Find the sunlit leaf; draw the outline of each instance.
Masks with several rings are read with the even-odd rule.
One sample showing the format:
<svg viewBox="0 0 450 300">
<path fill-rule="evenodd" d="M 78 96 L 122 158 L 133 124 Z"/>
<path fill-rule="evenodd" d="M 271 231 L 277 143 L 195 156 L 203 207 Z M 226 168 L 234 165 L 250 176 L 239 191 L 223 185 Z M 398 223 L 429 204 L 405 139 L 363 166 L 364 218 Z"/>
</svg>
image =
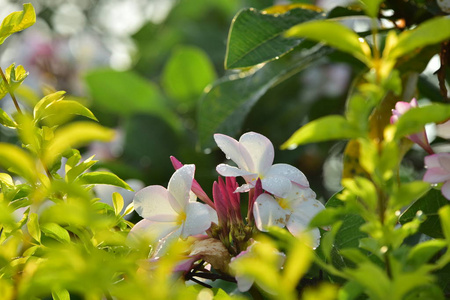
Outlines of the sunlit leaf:
<svg viewBox="0 0 450 300">
<path fill-rule="evenodd" d="M 365 10 L 368 16 L 369 16 L 372 18 L 376 18 L 378 15 L 379 8 L 380 4 L 385 0 L 360 0 L 363 4 Z"/>
<path fill-rule="evenodd" d="M 407 258 L 409 263 L 413 264 L 415 266 L 419 266 L 423 264 L 428 262 L 435 254 L 443 248 L 447 246 L 447 243 L 443 240 L 435 239 L 423 242 L 414 246 L 409 253 Z"/>
<path fill-rule="evenodd" d="M 426 46 L 439 43 L 446 40 L 450 39 L 450 19 L 447 17 L 436 17 L 424 22 L 413 29 L 404 31 L 398 36 L 397 44 L 389 54 L 389 58 L 397 58 L 415 50 Z M 439 28 L 439 30 L 435 29 Z"/>
<path fill-rule="evenodd" d="M 39 122 L 43 121 L 46 125 L 50 126 L 59 125 L 65 122 L 69 119 L 71 115 L 78 115 L 86 117 L 97 121 L 96 117 L 93 114 L 90 110 L 83 105 L 77 101 L 61 99 L 50 103 L 40 110 L 39 117 L 34 121 Z"/>
<path fill-rule="evenodd" d="M 33 25 L 36 21 L 36 17 L 34 9 L 32 5 L 28 3 L 23 4 L 23 11 L 14 12 L 10 14 L 5 18 L 0 26 L 0 45 L 4 42 L 7 37 L 16 32 L 21 31 Z"/>
<path fill-rule="evenodd" d="M 23 177 L 33 183 L 34 183 L 37 177 L 35 163 L 32 157 L 26 152 L 17 146 L 5 143 L 0 143 L 0 165 L 5 168 Z"/>
<path fill-rule="evenodd" d="M 61 128 L 56 131 L 54 139 L 50 141 L 45 153 L 45 160 L 49 165 L 53 164 L 54 160 L 66 150 L 70 148 L 82 146 L 96 140 L 103 141 L 110 141 L 114 136 L 114 130 L 102 126 L 92 122 L 85 122 L 81 121 L 72 123 Z"/>
<path fill-rule="evenodd" d="M 43 233 L 47 236 L 56 240 L 62 243 L 69 243 L 70 241 L 70 237 L 68 231 L 56 223 L 45 223 L 41 225 L 41 229 Z"/>
<path fill-rule="evenodd" d="M 400 207 L 410 205 L 414 201 L 423 196 L 430 188 L 430 184 L 422 181 L 413 181 L 415 182 L 404 183 L 399 187 L 398 191 L 391 196 L 390 203 L 394 204 L 393 206 L 397 208 L 402 208 Z"/>
<path fill-rule="evenodd" d="M 114 209 L 116 215 L 119 215 L 123 208 L 124 204 L 124 200 L 121 194 L 114 192 L 112 196 L 113 203 Z"/>
<path fill-rule="evenodd" d="M 251 8 L 241 10 L 235 17 L 232 23 L 229 34 L 225 62 L 226 69 L 248 67 L 277 58 L 291 50 L 302 41 L 298 39 L 288 39 L 282 36 L 283 32 L 296 24 L 320 18 L 324 18 L 324 15 L 314 10 L 295 7 L 293 9 L 281 14 L 270 14 L 273 12 L 262 12 Z"/>
<path fill-rule="evenodd" d="M 361 135 L 360 131 L 347 121 L 344 117 L 337 115 L 329 115 L 331 116 L 326 116 L 308 123 L 296 131 L 281 147 L 283 149 L 293 149 L 302 144 L 318 142 L 339 139 L 350 139 L 359 137 Z"/>
<path fill-rule="evenodd" d="M 68 291 L 64 289 L 56 289 L 52 291 L 52 296 L 53 300 L 70 300 L 70 295 Z"/>
<path fill-rule="evenodd" d="M 38 219 L 38 215 L 35 213 L 30 213 L 29 216 L 27 224 L 28 231 L 33 239 L 39 243 L 40 243 L 41 239 L 41 232 Z"/>
<path fill-rule="evenodd" d="M 167 94 L 187 107 L 192 108 L 196 103 L 197 98 L 201 95 L 206 86 L 214 81 L 216 78 L 214 67 L 212 63 L 205 52 L 198 48 L 190 46 L 191 47 L 185 46 L 175 49 L 164 68 L 162 76 L 162 83 Z"/>
<path fill-rule="evenodd" d="M 213 133 L 221 133 L 233 136 L 239 131 L 244 120 L 251 109 L 264 94 L 270 88 L 292 76 L 298 72 L 316 62 L 325 55 L 329 53 L 329 49 L 319 46 L 315 46 L 311 48 L 298 49 L 298 56 L 292 57 L 289 55 L 285 56 L 278 60 L 268 63 L 262 67 L 252 70 L 220 79 L 214 84 L 209 92 L 204 95 L 201 101 L 198 114 L 198 120 L 199 140 L 202 148 L 210 148 L 215 146 L 213 138 Z"/>
<path fill-rule="evenodd" d="M 104 184 L 116 186 L 132 191 L 131 187 L 124 181 L 121 179 L 116 175 L 110 172 L 107 172 L 97 171 L 95 172 L 85 173 L 79 176 L 79 181 L 84 184 Z"/>
<path fill-rule="evenodd" d="M 347 27 L 337 22 L 327 20 L 325 21 L 322 20 L 318 21 L 312 21 L 297 25 L 288 30 L 285 34 L 285 36 L 290 37 L 305 38 L 326 44 L 339 50 L 350 54 L 364 63 L 369 66 L 371 65 L 371 49 L 365 40 L 361 38 L 353 31 Z"/>
<path fill-rule="evenodd" d="M 17 123 L 13 120 L 11 118 L 7 113 L 0 108 L 0 124 L 5 125 L 3 126 L 13 128 L 17 127 Z"/>
</svg>

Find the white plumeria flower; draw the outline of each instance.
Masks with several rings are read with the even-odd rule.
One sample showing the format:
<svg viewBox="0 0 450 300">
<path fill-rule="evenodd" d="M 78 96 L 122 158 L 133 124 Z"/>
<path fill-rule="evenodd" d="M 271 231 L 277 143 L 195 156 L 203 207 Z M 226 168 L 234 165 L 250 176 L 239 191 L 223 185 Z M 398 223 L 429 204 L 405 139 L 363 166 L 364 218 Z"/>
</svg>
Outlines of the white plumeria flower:
<svg viewBox="0 0 450 300">
<path fill-rule="evenodd" d="M 261 231 L 267 231 L 266 228 L 271 226 L 286 227 L 295 237 L 306 230 L 312 218 L 319 212 L 325 208 L 321 202 L 315 199 L 317 195 L 309 188 L 302 188 L 296 185 L 292 185 L 292 188 L 285 198 L 273 197 L 268 194 L 262 194 L 257 198 L 253 207 L 253 212 L 257 228 Z M 311 245 L 314 249 L 320 244 L 320 233 L 318 228 L 313 228 L 311 232 L 313 244 Z"/>
<path fill-rule="evenodd" d="M 272 165 L 274 158 L 274 148 L 269 139 L 262 135 L 254 132 L 249 132 L 242 135 L 238 141 L 228 136 L 221 134 L 215 134 L 214 139 L 221 150 L 225 153 L 227 157 L 235 162 L 238 167 L 222 164 L 218 165 L 216 169 L 220 175 L 230 177 L 242 176 L 246 180 L 247 184 L 239 188 L 237 192 L 244 192 L 255 186 L 256 180 L 260 178 L 263 189 L 270 193 L 280 197 L 286 197 L 287 192 L 291 189 L 292 182 L 303 187 L 309 187 L 309 183 L 304 174 L 296 168 L 287 164 L 276 164 Z"/>
<path fill-rule="evenodd" d="M 180 236 L 183 240 L 190 236 L 202 233 L 210 227 L 212 222 L 218 223 L 215 211 L 207 205 L 197 202 L 190 197 L 193 195 L 190 191 L 194 176 L 195 165 L 185 165 L 174 172 L 170 180 L 167 189 L 158 185 L 149 186 L 137 192 L 134 198 L 134 207 L 136 212 L 144 219 L 137 223 L 131 231 L 134 233 L 143 232 L 148 236 L 161 240 L 165 240 L 167 245 L 167 240 L 177 240 Z"/>
</svg>

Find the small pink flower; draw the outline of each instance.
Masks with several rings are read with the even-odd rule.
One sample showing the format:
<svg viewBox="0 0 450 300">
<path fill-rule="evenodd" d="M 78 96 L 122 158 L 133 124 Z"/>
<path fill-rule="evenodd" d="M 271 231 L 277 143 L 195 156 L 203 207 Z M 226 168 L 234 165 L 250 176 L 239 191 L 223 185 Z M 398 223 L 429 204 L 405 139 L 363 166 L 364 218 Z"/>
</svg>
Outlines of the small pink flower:
<svg viewBox="0 0 450 300">
<path fill-rule="evenodd" d="M 425 157 L 425 166 L 427 170 L 424 176 L 423 180 L 427 182 L 434 183 L 439 183 L 443 182 L 444 183 L 441 189 L 442 194 L 446 199 L 450 200 L 450 153 L 438 153 Z"/>
<path fill-rule="evenodd" d="M 392 115 L 390 119 L 390 124 L 396 123 L 401 116 L 405 113 L 412 108 L 418 107 L 417 99 L 413 98 L 408 104 L 408 102 L 400 101 L 396 103 L 395 107 L 392 111 Z M 424 128 L 421 132 L 407 136 L 411 141 L 417 144 L 430 154 L 434 154 L 429 142 Z"/>
</svg>

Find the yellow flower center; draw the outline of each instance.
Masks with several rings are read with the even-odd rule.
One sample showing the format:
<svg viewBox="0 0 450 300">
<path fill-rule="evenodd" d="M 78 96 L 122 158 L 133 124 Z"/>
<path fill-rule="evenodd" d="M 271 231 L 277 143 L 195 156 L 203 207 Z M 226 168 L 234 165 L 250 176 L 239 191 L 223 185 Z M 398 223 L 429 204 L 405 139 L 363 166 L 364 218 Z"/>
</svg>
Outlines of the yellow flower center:
<svg viewBox="0 0 450 300">
<path fill-rule="evenodd" d="M 178 215 L 177 220 L 178 221 L 176 221 L 178 225 L 181 225 L 186 219 L 186 214 L 183 212 L 182 212 Z"/>
<path fill-rule="evenodd" d="M 277 198 L 278 202 L 281 208 L 282 207 L 284 209 L 288 209 L 289 207 L 289 201 L 287 199 L 283 198 Z"/>
</svg>

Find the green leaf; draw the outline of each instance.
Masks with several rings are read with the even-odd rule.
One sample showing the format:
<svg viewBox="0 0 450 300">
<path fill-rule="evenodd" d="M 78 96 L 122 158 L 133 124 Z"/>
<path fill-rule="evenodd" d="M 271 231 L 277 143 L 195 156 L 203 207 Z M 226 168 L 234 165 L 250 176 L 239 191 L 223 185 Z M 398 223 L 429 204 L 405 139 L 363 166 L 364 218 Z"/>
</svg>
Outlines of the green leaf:
<svg viewBox="0 0 450 300">
<path fill-rule="evenodd" d="M 330 52 L 330 49 L 318 45 L 309 49 L 305 48 L 299 49 L 294 58 L 289 55 L 285 56 L 278 60 L 266 64 L 262 67 L 228 76 L 218 80 L 206 94 L 202 98 L 198 112 L 198 119 L 199 141 L 202 148 L 210 148 L 215 146 L 213 135 L 218 132 L 232 136 L 236 135 L 240 128 L 245 118 L 255 103 L 265 94 L 267 90 L 297 73 L 303 69 L 318 61 L 322 57 Z"/>
<path fill-rule="evenodd" d="M 5 143 L 0 143 L 0 165 L 8 170 L 17 174 L 28 180 L 32 185 L 37 179 L 37 173 L 35 163 L 32 157 L 26 152 L 17 146 Z"/>
<path fill-rule="evenodd" d="M 94 165 L 97 161 L 93 160 L 94 156 L 91 156 L 91 157 L 87 159 L 79 164 L 69 169 L 66 174 L 66 179 L 68 183 L 72 182 L 81 174 L 87 170 Z M 66 163 L 66 171 L 68 167 Z"/>
<path fill-rule="evenodd" d="M 315 41 L 324 43 L 339 50 L 350 54 L 364 63 L 368 66 L 371 66 L 371 50 L 366 41 L 358 36 L 355 32 L 343 25 L 334 21 L 326 20 L 321 20 L 319 21 L 313 21 L 294 26 L 286 32 L 285 36 L 289 37 L 306 38 Z"/>
<path fill-rule="evenodd" d="M 78 115 L 86 117 L 91 119 L 97 121 L 96 117 L 93 114 L 89 109 L 77 101 L 60 99 L 47 105 L 39 111 L 39 118 L 34 120 L 37 122 L 44 122 L 48 126 L 53 127 L 51 126 L 59 125 L 68 121 L 71 115 Z"/>
<path fill-rule="evenodd" d="M 82 183 L 85 184 L 104 184 L 111 185 L 123 188 L 132 191 L 131 187 L 124 181 L 121 179 L 116 175 L 112 173 L 108 172 L 96 171 L 98 172 L 85 173 L 81 175 L 80 176 L 78 180 Z"/>
<path fill-rule="evenodd" d="M 41 225 L 41 229 L 43 233 L 47 236 L 56 240 L 62 243 L 69 243 L 70 241 L 70 237 L 68 231 L 56 223 L 45 223 Z"/>
<path fill-rule="evenodd" d="M 92 122 L 87 122 L 81 121 L 79 122 L 75 122 L 65 126 L 57 130 L 53 139 L 49 143 L 45 153 L 44 160 L 48 165 L 52 165 L 57 157 L 62 154 L 62 152 L 70 148 L 82 146 L 96 140 L 105 141 L 110 141 L 114 135 L 114 130 L 102 126 Z"/>
<path fill-rule="evenodd" d="M 443 232 L 441 227 L 440 220 L 438 214 L 438 210 L 442 207 L 448 205 L 448 200 L 443 197 L 440 191 L 435 189 L 431 189 L 427 194 L 419 199 L 413 204 L 403 212 L 398 221 L 402 224 L 408 223 L 416 217 L 419 211 L 420 211 L 419 215 L 426 217 L 425 221 L 421 224 L 419 228 L 419 232 L 423 233 L 435 238 L 443 238 Z"/>
<path fill-rule="evenodd" d="M 445 207 L 440 208 L 438 212 L 441 220 L 442 230 L 443 228 L 443 233 L 449 244 L 450 242 L 450 206 L 448 205 L 443 206 Z"/>
<path fill-rule="evenodd" d="M 409 53 L 419 48 L 438 43 L 450 39 L 450 19 L 447 17 L 436 17 L 424 22 L 412 30 L 403 31 L 398 37 L 397 45 L 390 52 L 388 57 L 394 59 Z"/>
<path fill-rule="evenodd" d="M 384 0 L 359 0 L 361 1 L 368 16 L 372 18 L 376 18 L 378 15 L 378 13 L 380 5 Z"/>
<path fill-rule="evenodd" d="M 120 114 L 121 115 L 131 115 L 135 113 L 145 113 L 157 115 L 177 129 L 181 127 L 180 123 L 177 117 L 169 107 L 156 85 L 131 71 L 121 72 L 108 69 L 97 70 L 92 71 L 86 75 L 85 80 L 90 91 L 95 104 L 99 106 L 102 110 Z"/>
<path fill-rule="evenodd" d="M 399 139 L 408 135 L 420 132 L 424 130 L 424 126 L 429 123 L 439 123 L 445 121 L 450 118 L 450 105 L 438 104 L 433 104 L 422 107 L 412 108 L 402 115 L 395 124 L 396 126 L 396 130 L 394 138 Z"/>
<path fill-rule="evenodd" d="M 10 14 L 5 18 L 0 26 L 0 44 L 2 44 L 5 40 L 7 38 L 12 34 L 23 30 L 33 25 L 36 21 L 36 17 L 34 9 L 32 5 L 28 3 L 23 4 L 23 11 L 14 12 Z"/>
<path fill-rule="evenodd" d="M 116 192 L 115 191 L 112 195 L 112 198 L 114 210 L 116 215 L 119 215 L 122 210 L 124 205 L 124 201 L 122 195 Z"/>
<path fill-rule="evenodd" d="M 400 208 L 404 206 L 410 205 L 411 203 L 424 195 L 430 188 L 430 184 L 422 181 L 415 181 L 408 183 L 403 183 L 398 190 L 393 194 L 389 203 L 393 204 L 395 210 Z"/>
<path fill-rule="evenodd" d="M 184 46 L 176 49 L 172 54 L 165 66 L 163 71 L 162 80 L 163 87 L 168 95 L 176 100 L 181 104 L 191 109 L 197 104 L 196 100 L 203 92 L 206 86 L 214 81 L 216 78 L 214 67 L 206 53 L 199 48 L 190 46 Z"/>
<path fill-rule="evenodd" d="M 225 61 L 225 69 L 249 67 L 260 63 L 276 59 L 286 53 L 290 51 L 296 46 L 300 44 L 301 40 L 297 39 L 288 39 L 282 36 L 283 32 L 296 24 L 324 17 L 324 15 L 312 10 L 297 8 L 291 10 L 283 14 L 269 14 L 251 8 L 241 10 L 234 18 L 230 29 L 227 46 L 227 51 Z"/>
<path fill-rule="evenodd" d="M 64 289 L 56 289 L 52 290 L 52 296 L 53 300 L 70 300 L 70 295 L 68 291 Z"/>
<path fill-rule="evenodd" d="M 125 209 L 124 213 L 123 213 L 122 217 L 127 215 L 133 212 L 134 210 L 134 204 L 132 201 Z"/>
<path fill-rule="evenodd" d="M 7 93 L 12 92 L 13 92 L 18 88 L 28 75 L 28 72 L 25 71 L 24 67 L 20 65 L 16 67 L 14 63 L 13 63 L 5 70 L 4 74 L 6 78 L 7 82 L 3 80 L 0 81 L 0 99 L 4 97 Z"/>
<path fill-rule="evenodd" d="M 11 128 L 15 128 L 17 127 L 17 123 L 13 120 L 9 116 L 5 111 L 0 108 L 0 124 L 5 125 L 3 126 Z"/>
<path fill-rule="evenodd" d="M 429 240 L 416 245 L 412 248 L 407 257 L 408 263 L 418 267 L 426 263 L 439 251 L 443 248 L 447 246 L 447 243 L 443 240 L 437 240 Z"/>
<path fill-rule="evenodd" d="M 313 257 L 313 253 L 311 248 L 305 242 L 305 237 L 299 236 L 291 246 L 287 254 L 286 261 L 284 265 L 284 269 L 282 275 L 283 287 L 289 290 L 294 290 L 300 280 L 308 270 L 312 262 Z"/>
<path fill-rule="evenodd" d="M 339 139 L 349 139 L 356 138 L 361 136 L 359 130 L 346 120 L 343 116 L 335 115 L 330 115 L 318 119 L 306 124 L 295 132 L 285 143 L 281 145 L 281 149 L 295 149 L 298 145 L 302 144 L 318 142 Z"/>
<path fill-rule="evenodd" d="M 38 215 L 35 213 L 30 213 L 29 216 L 27 224 L 28 231 L 32 238 L 39 243 L 40 243 L 41 239 L 41 232 L 38 219 Z"/>
<path fill-rule="evenodd" d="M 47 95 L 38 101 L 34 107 L 33 112 L 33 117 L 38 120 L 42 118 L 41 116 L 47 106 L 52 103 L 57 101 L 62 100 L 66 92 L 64 91 L 58 91 Z"/>
</svg>

